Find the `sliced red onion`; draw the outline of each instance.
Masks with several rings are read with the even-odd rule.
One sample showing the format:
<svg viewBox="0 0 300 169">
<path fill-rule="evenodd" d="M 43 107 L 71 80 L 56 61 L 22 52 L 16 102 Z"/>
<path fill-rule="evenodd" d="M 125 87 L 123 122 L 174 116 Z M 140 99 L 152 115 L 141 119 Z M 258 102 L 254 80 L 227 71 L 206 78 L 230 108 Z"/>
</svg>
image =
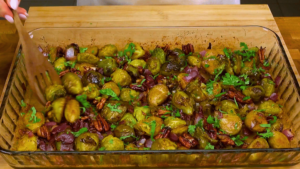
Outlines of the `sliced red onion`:
<svg viewBox="0 0 300 169">
<path fill-rule="evenodd" d="M 136 145 L 138 146 L 136 147 L 140 147 L 144 146 L 145 142 L 146 142 L 146 138 L 141 138 L 141 139 L 137 141 Z"/>
<path fill-rule="evenodd" d="M 189 82 L 194 79 L 199 75 L 199 72 L 197 67 L 186 67 L 183 71 L 189 75 L 187 76 L 185 76 L 184 79 L 185 81 Z"/>
<path fill-rule="evenodd" d="M 219 111 L 217 111 L 218 113 L 218 119 L 222 119 L 223 117 L 223 113 Z"/>
<path fill-rule="evenodd" d="M 34 136 L 34 135 L 32 131 L 28 131 L 27 133 L 28 137 L 30 137 Z"/>
<path fill-rule="evenodd" d="M 58 124 L 55 122 L 46 122 L 44 125 L 47 127 L 51 128 L 52 127 Z"/>
<path fill-rule="evenodd" d="M 247 106 L 250 111 L 255 109 L 255 104 L 253 103 L 249 104 Z"/>
<path fill-rule="evenodd" d="M 205 50 L 198 53 L 203 57 L 205 56 L 206 52 Z"/>
<path fill-rule="evenodd" d="M 54 134 L 65 131 L 67 128 L 71 128 L 70 127 L 67 123 L 63 123 L 53 129 L 52 132 L 52 134 Z"/>
<path fill-rule="evenodd" d="M 70 144 L 61 144 L 60 149 L 60 151 L 74 151 L 74 144 L 72 143 Z"/>
<path fill-rule="evenodd" d="M 77 57 L 75 55 L 75 49 L 72 47 L 70 47 L 66 49 L 65 56 L 66 60 L 71 61 L 76 60 Z"/>
<path fill-rule="evenodd" d="M 153 143 L 153 142 L 150 137 L 149 139 L 147 139 L 145 143 L 145 147 L 150 148 L 151 148 L 151 147 Z"/>
<path fill-rule="evenodd" d="M 250 130 L 246 127 L 244 127 L 243 130 L 243 134 L 246 136 L 248 136 L 252 134 L 252 131 Z"/>
<path fill-rule="evenodd" d="M 96 134 L 97 134 L 99 139 L 102 140 L 103 140 L 104 137 L 101 133 L 97 131 Z"/>
<path fill-rule="evenodd" d="M 177 142 L 179 138 L 178 137 L 177 135 L 171 132 L 170 131 L 169 137 L 171 141 Z"/>
<path fill-rule="evenodd" d="M 280 75 L 279 77 L 278 75 L 275 79 L 275 87 L 278 87 L 281 79 Z"/>
<path fill-rule="evenodd" d="M 271 100 L 275 102 L 278 101 L 278 97 L 277 93 L 272 93 L 270 97 L 268 98 Z"/>
<path fill-rule="evenodd" d="M 62 141 L 60 142 L 64 143 L 68 144 L 73 143 L 75 138 L 73 134 L 69 133 L 70 134 L 64 133 L 63 134 L 59 134 L 61 135 L 55 137 L 56 142 L 57 141 Z"/>
<path fill-rule="evenodd" d="M 290 142 L 293 138 L 294 136 L 294 135 L 291 131 L 290 129 L 286 129 L 281 132 L 289 139 Z"/>
</svg>

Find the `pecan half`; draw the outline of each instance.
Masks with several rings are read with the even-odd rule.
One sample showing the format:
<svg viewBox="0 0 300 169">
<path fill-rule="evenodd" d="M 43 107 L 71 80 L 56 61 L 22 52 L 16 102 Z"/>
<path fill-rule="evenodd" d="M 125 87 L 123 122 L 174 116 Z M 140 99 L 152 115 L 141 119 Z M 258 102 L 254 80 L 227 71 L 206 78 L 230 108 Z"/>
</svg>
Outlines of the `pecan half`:
<svg viewBox="0 0 300 169">
<path fill-rule="evenodd" d="M 261 48 L 258 50 L 258 52 L 259 58 L 261 63 L 264 63 L 265 58 L 265 54 L 266 48 L 259 47 Z"/>
<path fill-rule="evenodd" d="M 99 110 L 101 110 L 103 107 L 107 99 L 105 98 L 101 98 L 100 102 L 97 103 L 96 108 Z"/>
<path fill-rule="evenodd" d="M 195 146 L 199 144 L 199 142 L 197 140 L 187 133 L 184 133 L 183 135 L 179 137 L 179 141 L 187 148 L 195 147 Z"/>
<path fill-rule="evenodd" d="M 216 136 L 220 139 L 220 141 L 226 145 L 231 145 L 231 146 L 235 145 L 235 142 L 227 135 L 223 134 L 220 134 Z"/>
<path fill-rule="evenodd" d="M 74 69 L 76 68 L 70 68 L 72 69 L 68 69 L 64 71 L 60 72 L 59 77 L 61 77 L 65 75 L 66 73 L 70 72 L 74 73 L 78 75 L 81 73 L 80 70 Z"/>
<path fill-rule="evenodd" d="M 42 126 L 37 130 L 37 134 L 39 137 L 46 138 L 48 140 L 50 140 L 50 132 L 46 126 L 44 125 Z"/>
<path fill-rule="evenodd" d="M 188 43 L 187 45 L 182 45 L 182 50 L 187 56 L 190 52 L 194 53 L 194 48 L 192 44 Z"/>
<path fill-rule="evenodd" d="M 109 130 L 109 126 L 107 122 L 99 115 L 95 118 L 97 119 L 93 121 L 94 127 L 95 127 L 97 131 L 101 132 L 102 131 L 107 131 Z"/>
<path fill-rule="evenodd" d="M 163 128 L 161 132 L 156 136 L 155 135 L 155 139 L 164 138 L 168 137 L 169 133 L 170 135 L 171 128 L 167 127 Z"/>
<path fill-rule="evenodd" d="M 239 102 L 242 103 L 246 104 L 244 103 L 248 104 L 253 103 L 252 99 L 251 98 L 246 100 L 243 100 L 245 96 L 246 95 L 242 94 L 243 93 L 239 91 L 232 87 L 231 86 L 227 94 L 225 95 L 228 97 L 232 99 L 236 98 L 235 99 Z"/>
</svg>

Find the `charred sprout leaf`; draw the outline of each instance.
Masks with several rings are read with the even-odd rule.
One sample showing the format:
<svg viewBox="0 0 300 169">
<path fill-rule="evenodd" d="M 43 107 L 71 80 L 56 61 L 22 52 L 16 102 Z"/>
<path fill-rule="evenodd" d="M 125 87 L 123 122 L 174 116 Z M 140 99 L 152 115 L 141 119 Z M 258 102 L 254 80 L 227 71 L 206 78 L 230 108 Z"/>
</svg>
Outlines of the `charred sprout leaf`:
<svg viewBox="0 0 300 169">
<path fill-rule="evenodd" d="M 188 131 L 192 136 L 195 132 L 196 126 L 194 125 L 189 125 L 188 127 Z"/>
<path fill-rule="evenodd" d="M 21 101 L 21 107 L 26 107 L 26 103 L 22 100 Z"/>
<path fill-rule="evenodd" d="M 97 150 L 101 151 L 104 151 L 105 149 L 105 147 L 102 147 Z"/>
<path fill-rule="evenodd" d="M 269 128 L 268 128 L 266 133 L 257 133 L 258 135 L 264 138 L 268 138 L 273 136 L 273 134 L 270 130 Z"/>
<path fill-rule="evenodd" d="M 277 116 L 273 116 L 273 120 L 268 121 L 270 122 L 268 123 L 273 124 L 277 121 Z"/>
<path fill-rule="evenodd" d="M 214 146 L 209 143 L 205 146 L 206 151 L 207 150 L 213 150 L 214 148 Z"/>
<path fill-rule="evenodd" d="M 115 124 L 111 124 L 110 129 L 111 127 L 112 131 L 117 127 Z"/>
<path fill-rule="evenodd" d="M 240 146 L 244 144 L 244 142 L 242 142 L 248 138 L 247 136 L 242 139 L 241 140 L 240 135 L 235 136 L 237 137 L 231 137 L 231 138 L 235 143 L 237 146 Z"/>
<path fill-rule="evenodd" d="M 87 47 L 85 48 L 80 47 L 80 49 L 79 47 L 80 53 L 84 53 L 88 48 Z"/>
<path fill-rule="evenodd" d="M 260 124 L 261 127 L 271 127 L 271 124 Z"/>
<path fill-rule="evenodd" d="M 114 105 L 111 105 L 110 103 L 107 105 L 113 113 L 113 111 L 120 113 L 122 113 L 122 110 L 120 110 L 119 111 L 118 106 L 122 104 L 118 103 Z"/>
<path fill-rule="evenodd" d="M 80 131 L 74 132 L 70 132 L 76 137 L 77 137 L 84 133 L 88 131 L 88 128 L 84 127 L 79 130 Z"/>
<path fill-rule="evenodd" d="M 220 123 L 219 125 L 220 120 L 217 118 L 215 118 L 210 115 L 209 115 L 207 119 L 207 121 L 209 124 L 213 124 L 214 126 L 215 127 L 220 128 Z"/>
<path fill-rule="evenodd" d="M 84 95 L 80 95 L 76 96 L 76 100 L 82 104 L 85 108 L 90 108 L 91 106 L 91 105 L 87 100 L 87 95 L 83 94 Z"/>
<path fill-rule="evenodd" d="M 227 93 L 225 92 L 221 92 L 223 93 L 220 93 L 216 95 L 215 96 L 215 97 L 219 97 Z"/>
<path fill-rule="evenodd" d="M 250 96 L 247 96 L 243 98 L 243 101 L 247 100 L 251 98 Z"/>
<path fill-rule="evenodd" d="M 154 136 L 156 125 L 156 121 L 153 120 L 153 122 L 152 120 L 150 125 L 151 127 L 150 135 L 151 133 L 151 140 L 154 141 L 156 140 L 154 140 Z"/>
<path fill-rule="evenodd" d="M 111 88 L 107 88 L 105 89 L 101 89 L 100 92 L 101 94 L 110 96 L 115 100 L 120 100 L 120 97 L 119 99 L 117 95 Z"/>
</svg>

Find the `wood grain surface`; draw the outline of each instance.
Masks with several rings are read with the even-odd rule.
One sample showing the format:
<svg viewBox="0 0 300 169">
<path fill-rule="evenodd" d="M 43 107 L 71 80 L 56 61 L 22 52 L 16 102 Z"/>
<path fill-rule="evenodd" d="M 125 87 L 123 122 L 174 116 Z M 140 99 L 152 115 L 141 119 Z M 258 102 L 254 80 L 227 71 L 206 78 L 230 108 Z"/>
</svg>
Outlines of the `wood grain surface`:
<svg viewBox="0 0 300 169">
<path fill-rule="evenodd" d="M 219 5 L 207 6 L 203 5 L 199 6 L 179 6 L 124 6 L 74 7 L 31 7 L 29 11 L 29 16 L 25 26 L 28 31 L 44 27 L 103 27 L 116 26 L 120 27 L 141 26 L 233 26 L 256 25 L 264 26 L 271 29 L 277 33 L 281 38 L 285 40 L 284 47 L 299 81 L 297 67 L 300 71 L 300 29 L 298 29 L 300 24 L 300 17 L 290 18 L 276 18 L 274 19 L 267 5 Z M 18 37 L 15 30 L 14 26 L 4 21 L 0 21 L 0 28 L 0 89 L 2 89 L 9 71 L 10 64 L 13 58 L 18 41 Z M 4 160 L 0 156 L 0 169 L 11 169 Z M 282 168 L 295 169 L 300 168 L 300 165 L 289 167 L 280 167 L 275 169 L 284 169 Z M 264 169 L 270 169 L 275 167 L 264 167 Z"/>
</svg>

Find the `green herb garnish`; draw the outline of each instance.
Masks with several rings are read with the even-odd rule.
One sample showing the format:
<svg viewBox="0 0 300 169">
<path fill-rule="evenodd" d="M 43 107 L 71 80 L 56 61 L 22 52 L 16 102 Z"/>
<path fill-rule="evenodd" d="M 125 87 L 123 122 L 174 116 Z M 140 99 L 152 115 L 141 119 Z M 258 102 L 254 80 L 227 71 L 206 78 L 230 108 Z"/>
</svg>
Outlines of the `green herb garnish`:
<svg viewBox="0 0 300 169">
<path fill-rule="evenodd" d="M 150 133 L 151 135 L 151 140 L 154 141 L 155 141 L 154 136 L 156 125 L 156 121 L 151 121 L 151 125 L 150 123 L 151 129 Z"/>
<path fill-rule="evenodd" d="M 235 143 L 237 146 L 240 146 L 244 144 L 244 142 L 242 142 L 248 138 L 247 136 L 241 139 L 240 136 L 240 135 L 235 136 L 237 137 L 231 137 L 231 138 Z"/>
<path fill-rule="evenodd" d="M 120 104 L 122 103 L 118 103 L 114 105 L 111 105 L 110 103 L 106 106 L 109 107 L 112 112 L 116 112 L 120 113 L 123 111 L 119 109 L 118 110 L 118 106 L 122 105 Z"/>
<path fill-rule="evenodd" d="M 195 132 L 196 126 L 194 125 L 189 125 L 188 127 L 188 131 L 192 136 Z"/>
<path fill-rule="evenodd" d="M 271 125 L 269 124 L 260 124 L 261 127 L 271 127 Z"/>
<path fill-rule="evenodd" d="M 21 101 L 21 107 L 26 107 L 26 103 L 22 100 Z"/>
<path fill-rule="evenodd" d="M 209 124 L 213 124 L 214 126 L 215 127 L 220 128 L 220 123 L 219 125 L 220 120 L 217 118 L 215 118 L 210 115 L 209 115 L 207 119 L 207 121 Z"/>
<path fill-rule="evenodd" d="M 82 104 L 85 108 L 90 108 L 91 106 L 91 105 L 87 100 L 87 95 L 83 94 L 84 95 L 78 95 L 76 96 L 76 100 Z"/>
<path fill-rule="evenodd" d="M 274 135 L 270 130 L 269 128 L 268 128 L 266 133 L 257 133 L 258 135 L 264 138 L 268 138 L 273 136 Z"/>
<path fill-rule="evenodd" d="M 118 98 L 117 94 L 111 89 L 109 88 L 105 88 L 107 89 L 101 89 L 100 92 L 101 94 L 110 96 L 115 100 L 120 100 L 120 98 Z"/>
<path fill-rule="evenodd" d="M 104 151 L 105 149 L 105 147 L 102 147 L 97 150 L 101 151 Z"/>
<path fill-rule="evenodd" d="M 243 98 L 243 101 L 245 101 L 251 98 L 250 96 L 247 96 Z"/>
<path fill-rule="evenodd" d="M 88 48 L 87 47 L 85 48 L 80 47 L 80 49 L 79 47 L 80 53 L 84 53 Z"/>
<path fill-rule="evenodd" d="M 220 93 L 216 95 L 215 96 L 215 97 L 219 97 L 227 93 L 225 92 L 221 92 L 223 93 Z"/>
<path fill-rule="evenodd" d="M 277 116 L 273 116 L 273 119 L 269 121 L 270 124 L 274 124 L 277 120 Z"/>
<path fill-rule="evenodd" d="M 80 131 L 74 132 L 70 132 L 76 137 L 77 137 L 84 133 L 88 131 L 88 128 L 84 127 L 79 130 Z"/>
<path fill-rule="evenodd" d="M 213 150 L 214 148 L 214 146 L 209 143 L 205 146 L 206 151 L 207 150 Z"/>
</svg>

